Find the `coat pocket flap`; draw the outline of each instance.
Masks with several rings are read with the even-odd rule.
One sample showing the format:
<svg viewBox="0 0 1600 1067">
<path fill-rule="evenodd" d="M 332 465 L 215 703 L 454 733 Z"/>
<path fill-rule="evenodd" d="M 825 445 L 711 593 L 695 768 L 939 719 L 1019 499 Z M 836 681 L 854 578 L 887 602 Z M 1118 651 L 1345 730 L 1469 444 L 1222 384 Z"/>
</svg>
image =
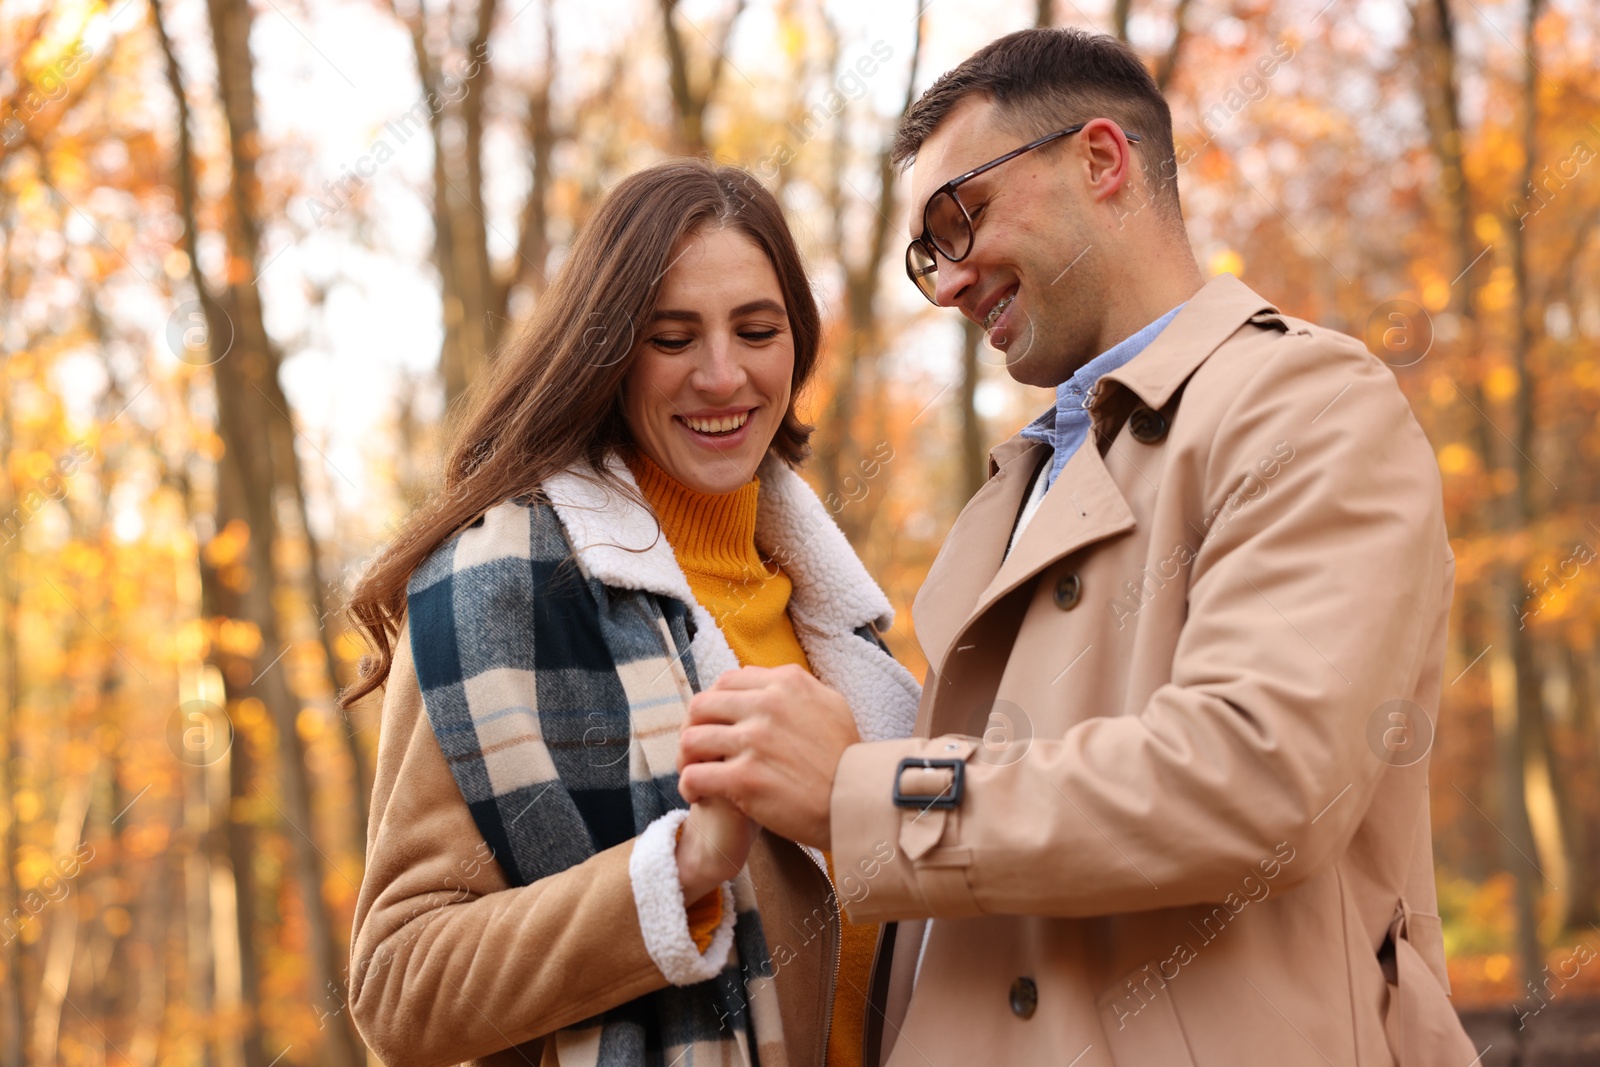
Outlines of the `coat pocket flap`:
<svg viewBox="0 0 1600 1067">
<path fill-rule="evenodd" d="M 1445 961 L 1441 918 L 1435 914 L 1408 911 L 1404 939 L 1410 942 L 1447 995 L 1451 992 Z"/>
<path fill-rule="evenodd" d="M 1390 1009 L 1398 1025 L 1400 1067 L 1461 1067 L 1476 1060 L 1478 1052 L 1466 1034 L 1443 988 L 1436 979 L 1430 966 L 1406 937 L 1395 941 L 1398 989 L 1390 989 L 1395 1000 Z"/>
</svg>

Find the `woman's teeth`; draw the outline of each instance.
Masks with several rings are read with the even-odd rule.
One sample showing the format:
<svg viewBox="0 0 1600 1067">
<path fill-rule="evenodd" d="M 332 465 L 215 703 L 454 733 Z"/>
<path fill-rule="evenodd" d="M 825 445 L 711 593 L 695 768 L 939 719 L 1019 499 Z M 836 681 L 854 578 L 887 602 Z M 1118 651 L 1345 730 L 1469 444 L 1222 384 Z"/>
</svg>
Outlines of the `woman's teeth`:
<svg viewBox="0 0 1600 1067">
<path fill-rule="evenodd" d="M 1014 299 L 1015 293 L 1007 295 L 994 305 L 985 317 L 984 324 L 984 330 L 992 329 L 995 323 L 1003 312 L 1010 306 Z"/>
<path fill-rule="evenodd" d="M 714 418 L 696 418 L 684 416 L 683 421 L 692 429 L 703 434 L 724 434 L 733 432 L 741 428 L 749 418 L 750 411 L 739 414 Z"/>
</svg>

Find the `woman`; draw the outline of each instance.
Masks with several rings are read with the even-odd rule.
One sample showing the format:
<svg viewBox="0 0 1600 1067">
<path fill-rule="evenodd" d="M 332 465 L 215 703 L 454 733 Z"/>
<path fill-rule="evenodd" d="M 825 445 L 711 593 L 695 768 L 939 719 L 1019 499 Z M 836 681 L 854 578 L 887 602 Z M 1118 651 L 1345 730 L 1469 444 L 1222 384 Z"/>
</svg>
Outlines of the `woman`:
<svg viewBox="0 0 1600 1067">
<path fill-rule="evenodd" d="M 821 324 L 798 253 L 775 199 L 744 171 L 686 159 L 659 165 L 622 181 L 589 221 L 520 340 L 497 359 L 449 448 L 445 492 L 413 519 L 358 589 L 350 608 L 377 652 L 343 703 L 386 686 L 366 874 L 357 904 L 350 984 L 352 1014 L 366 1040 L 391 1067 L 461 1063 L 857 1065 L 862 1062 L 862 998 L 837 993 L 867 988 L 876 930 L 843 923 L 821 859 L 756 827 L 725 802 L 686 806 L 677 791 L 677 736 L 692 693 L 736 666 L 800 664 L 847 697 L 866 741 L 911 732 L 918 686 L 875 636 L 892 618 L 887 602 L 793 466 L 804 457 L 810 429 L 795 414 L 795 398 L 815 368 Z M 839 883 L 847 902 L 861 889 L 849 876 Z"/>
</svg>

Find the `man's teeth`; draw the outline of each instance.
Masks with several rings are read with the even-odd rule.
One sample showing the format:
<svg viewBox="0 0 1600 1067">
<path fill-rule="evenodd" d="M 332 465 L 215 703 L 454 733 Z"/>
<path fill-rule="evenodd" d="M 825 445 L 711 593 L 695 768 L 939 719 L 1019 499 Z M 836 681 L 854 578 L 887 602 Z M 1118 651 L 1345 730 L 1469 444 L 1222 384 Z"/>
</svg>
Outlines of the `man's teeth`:
<svg viewBox="0 0 1600 1067">
<path fill-rule="evenodd" d="M 991 329 L 1000 316 L 1013 301 L 1015 294 L 1013 293 L 1004 297 L 991 308 L 984 321 L 984 329 Z"/>
<path fill-rule="evenodd" d="M 750 415 L 748 411 L 740 414 L 713 418 L 702 418 L 684 417 L 684 421 L 690 428 L 702 433 L 727 433 L 738 429 L 744 425 Z"/>
</svg>

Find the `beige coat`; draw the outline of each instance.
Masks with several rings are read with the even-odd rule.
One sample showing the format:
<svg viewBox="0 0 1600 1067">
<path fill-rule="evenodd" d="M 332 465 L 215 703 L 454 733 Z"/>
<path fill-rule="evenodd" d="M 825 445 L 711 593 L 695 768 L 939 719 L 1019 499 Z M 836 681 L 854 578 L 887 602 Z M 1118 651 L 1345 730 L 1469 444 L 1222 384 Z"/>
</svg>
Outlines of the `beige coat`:
<svg viewBox="0 0 1600 1067">
<path fill-rule="evenodd" d="M 409 619 L 400 634 L 385 690 L 365 871 L 354 918 L 350 981 L 352 1016 L 368 1044 L 389 1067 L 442 1067 L 476 1059 L 486 1065 L 594 1063 L 594 1043 L 564 1029 L 670 983 L 653 948 L 666 923 L 693 949 L 682 910 L 639 907 L 641 884 L 629 867 L 641 837 L 599 852 L 580 864 L 526 885 L 511 886 L 486 844 L 438 743 L 419 689 Z M 757 544 L 782 563 L 794 586 L 789 609 L 814 672 L 846 695 L 864 737 L 904 737 L 910 732 L 919 696 L 915 679 L 858 629 L 865 623 L 889 624 L 890 607 L 814 494 L 776 459 L 762 468 Z M 793 842 L 762 832 L 747 862 L 772 969 L 780 1025 L 762 1035 L 762 1067 L 822 1067 L 840 949 L 839 896 L 847 903 L 863 893 L 880 857 L 839 873 L 838 894 L 819 863 Z M 561 475 L 544 485 L 581 572 L 613 589 L 639 589 L 685 602 L 699 623 L 688 651 L 702 680 L 739 665 L 714 619 L 697 603 L 653 515 L 619 494 L 601 494 L 586 480 Z M 653 751 L 671 761 L 687 699 L 653 707 Z M 493 697 L 535 705 L 538 694 L 522 671 Z M 515 527 L 514 504 L 490 511 Z M 634 737 L 630 749 L 642 761 L 645 739 Z M 763 980 L 746 975 L 746 992 Z M 617 477 L 633 485 L 625 466 Z"/>
<path fill-rule="evenodd" d="M 402 631 L 385 697 L 366 874 L 358 903 L 351 959 L 351 1009 L 363 1038 L 389 1067 L 437 1067 L 469 1061 L 488 1067 L 556 1067 L 561 1059 L 544 1035 L 668 984 L 644 943 L 629 876 L 632 841 L 604 851 L 576 867 L 526 886 L 512 887 L 493 861 L 451 774 L 422 706 L 407 631 Z M 837 912 L 827 878 L 795 844 L 762 832 L 747 865 L 761 898 L 763 919 L 779 931 L 805 930 L 807 936 L 790 966 L 777 970 L 777 990 L 791 1065 L 821 1065 L 820 1036 L 829 1006 L 829 970 L 839 947 Z"/>
<path fill-rule="evenodd" d="M 1008 557 L 1001 561 L 1032 474 L 1050 450 L 1017 436 L 993 451 L 990 479 L 961 514 L 913 607 L 917 633 L 931 665 L 914 739 L 855 745 L 843 756 L 832 801 L 834 859 L 843 866 L 892 846 L 851 918 L 899 921 L 883 1005 L 885 1061 L 893 1065 L 1384 1065 L 1466 1067 L 1476 1054 L 1449 1005 L 1431 856 L 1426 751 L 1438 704 L 1453 572 L 1434 457 L 1390 371 L 1350 338 L 1283 315 L 1227 274 L 1208 283 L 1144 352 L 1105 379 L 1090 406 L 1101 440 L 1075 452 Z M 962 758 L 965 790 L 955 809 L 895 807 L 890 791 L 904 757 Z M 904 791 L 937 794 L 954 775 L 945 769 L 907 772 Z"/>
</svg>

